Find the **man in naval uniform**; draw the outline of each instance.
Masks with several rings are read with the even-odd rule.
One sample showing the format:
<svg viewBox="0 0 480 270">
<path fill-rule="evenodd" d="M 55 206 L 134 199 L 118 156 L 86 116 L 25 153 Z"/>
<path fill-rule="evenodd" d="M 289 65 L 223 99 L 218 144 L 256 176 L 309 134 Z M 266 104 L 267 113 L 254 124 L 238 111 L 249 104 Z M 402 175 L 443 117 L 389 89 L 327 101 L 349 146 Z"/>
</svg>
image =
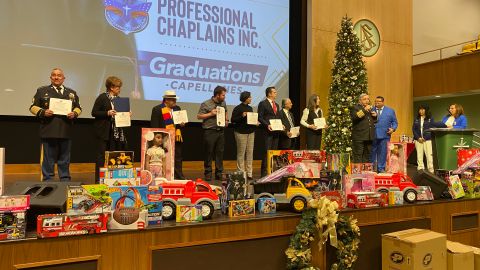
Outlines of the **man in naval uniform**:
<svg viewBox="0 0 480 270">
<path fill-rule="evenodd" d="M 62 181 L 71 181 L 69 169 L 71 146 L 71 137 L 73 122 L 81 113 L 81 108 L 79 102 L 79 98 L 75 91 L 62 85 L 65 79 L 63 71 L 58 68 L 54 68 L 50 76 L 51 84 L 47 86 L 43 86 L 37 89 L 30 108 L 30 112 L 36 116 L 40 121 L 40 134 L 42 150 L 41 166 L 42 170 L 43 181 L 53 180 L 54 172 L 54 165 L 57 161 L 59 179 Z M 65 115 L 56 115 L 50 108 L 50 98 L 70 100 L 72 103 L 71 111 Z"/>
</svg>

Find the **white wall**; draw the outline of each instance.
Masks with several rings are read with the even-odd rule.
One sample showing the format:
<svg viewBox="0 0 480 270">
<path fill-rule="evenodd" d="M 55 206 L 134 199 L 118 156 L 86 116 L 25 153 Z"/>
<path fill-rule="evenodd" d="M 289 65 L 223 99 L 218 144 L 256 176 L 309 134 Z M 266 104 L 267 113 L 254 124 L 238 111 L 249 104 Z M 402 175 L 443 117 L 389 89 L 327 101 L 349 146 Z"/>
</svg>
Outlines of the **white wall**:
<svg viewBox="0 0 480 270">
<path fill-rule="evenodd" d="M 427 51 L 437 49 L 470 40 L 476 39 L 480 33 L 480 0 L 413 0 L 413 53 L 416 54 Z M 454 55 L 461 50 L 461 46 L 458 48 L 443 51 L 443 57 Z M 414 58 L 414 64 L 419 60 Z M 422 57 L 435 57 L 432 55 Z M 434 56 L 438 57 L 438 53 Z"/>
</svg>

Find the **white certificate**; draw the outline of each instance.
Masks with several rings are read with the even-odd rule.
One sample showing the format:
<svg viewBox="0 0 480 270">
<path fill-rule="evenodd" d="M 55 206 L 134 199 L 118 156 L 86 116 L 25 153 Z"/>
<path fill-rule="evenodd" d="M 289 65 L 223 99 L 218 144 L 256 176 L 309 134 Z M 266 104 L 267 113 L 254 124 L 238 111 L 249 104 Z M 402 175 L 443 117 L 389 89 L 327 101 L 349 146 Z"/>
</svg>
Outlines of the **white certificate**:
<svg viewBox="0 0 480 270">
<path fill-rule="evenodd" d="M 300 132 L 300 127 L 298 126 L 294 127 L 291 127 L 290 130 L 291 135 L 290 138 L 294 138 L 299 136 Z"/>
<path fill-rule="evenodd" d="M 270 119 L 270 123 L 272 131 L 282 131 L 283 129 L 283 125 L 281 119 Z"/>
<path fill-rule="evenodd" d="M 220 106 L 218 106 L 216 107 L 217 111 L 216 118 L 217 122 L 217 126 L 221 127 L 225 127 L 225 108 Z"/>
<path fill-rule="evenodd" d="M 247 124 L 250 125 L 257 125 L 258 123 L 258 113 L 252 112 L 247 112 Z"/>
<path fill-rule="evenodd" d="M 178 111 L 173 111 L 173 116 L 174 124 L 177 124 L 188 123 L 188 115 L 186 110 L 182 110 Z"/>
<path fill-rule="evenodd" d="M 130 112 L 117 112 L 115 115 L 115 123 L 116 127 L 130 127 L 131 125 L 131 123 Z"/>
<path fill-rule="evenodd" d="M 326 124 L 325 118 L 315 118 L 314 121 L 314 125 L 315 125 L 317 129 L 321 129 L 325 128 Z"/>
<path fill-rule="evenodd" d="M 67 99 L 50 98 L 49 101 L 49 109 L 53 111 L 54 114 L 59 115 L 66 115 L 72 112 L 72 101 Z"/>
</svg>

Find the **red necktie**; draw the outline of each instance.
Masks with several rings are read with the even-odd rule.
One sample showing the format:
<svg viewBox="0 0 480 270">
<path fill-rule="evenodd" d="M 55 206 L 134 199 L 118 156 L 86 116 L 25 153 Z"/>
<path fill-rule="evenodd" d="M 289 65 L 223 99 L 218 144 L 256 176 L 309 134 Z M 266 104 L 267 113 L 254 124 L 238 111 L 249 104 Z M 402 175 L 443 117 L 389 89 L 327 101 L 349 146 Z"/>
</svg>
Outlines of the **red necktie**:
<svg viewBox="0 0 480 270">
<path fill-rule="evenodd" d="M 272 105 L 274 113 L 275 115 L 277 112 L 277 108 L 274 101 L 273 103 L 272 101 Z"/>
</svg>

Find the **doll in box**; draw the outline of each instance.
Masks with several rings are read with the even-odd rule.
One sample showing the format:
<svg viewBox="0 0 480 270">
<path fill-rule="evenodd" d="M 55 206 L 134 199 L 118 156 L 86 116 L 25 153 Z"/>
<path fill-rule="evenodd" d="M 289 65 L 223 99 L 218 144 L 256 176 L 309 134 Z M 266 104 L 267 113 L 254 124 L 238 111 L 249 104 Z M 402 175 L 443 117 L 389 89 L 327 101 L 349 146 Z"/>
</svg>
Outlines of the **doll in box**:
<svg viewBox="0 0 480 270">
<path fill-rule="evenodd" d="M 164 142 L 163 138 L 164 134 L 160 132 L 155 132 L 153 140 L 148 142 L 148 148 L 145 155 L 145 168 L 152 173 L 152 179 L 161 178 L 165 178 L 165 164 L 166 154 L 169 150 L 164 146 Z"/>
<path fill-rule="evenodd" d="M 390 150 L 389 161 L 389 165 L 388 172 L 391 173 L 396 173 L 400 172 L 400 155 L 399 146 L 398 144 L 394 144 L 392 149 Z"/>
</svg>

